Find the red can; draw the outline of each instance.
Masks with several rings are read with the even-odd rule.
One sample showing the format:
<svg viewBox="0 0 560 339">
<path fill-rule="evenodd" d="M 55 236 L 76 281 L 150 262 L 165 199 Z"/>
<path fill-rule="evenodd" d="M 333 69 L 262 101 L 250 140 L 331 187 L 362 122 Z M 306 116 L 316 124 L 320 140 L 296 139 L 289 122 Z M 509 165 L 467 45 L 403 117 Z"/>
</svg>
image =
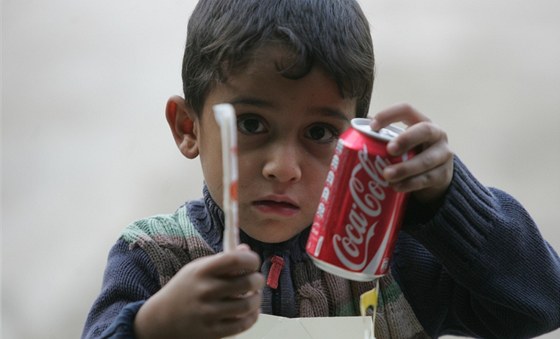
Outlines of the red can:
<svg viewBox="0 0 560 339">
<path fill-rule="evenodd" d="M 351 120 L 351 127 L 341 135 L 333 157 L 306 247 L 307 252 L 319 268 L 351 280 L 362 281 L 373 281 L 387 272 L 400 227 L 408 194 L 394 191 L 382 175 L 383 169 L 393 163 L 401 162 L 413 156 L 413 151 L 399 157 L 389 156 L 386 150 L 386 144 L 404 130 L 392 125 L 375 132 L 370 127 L 371 119 L 357 118 Z"/>
</svg>

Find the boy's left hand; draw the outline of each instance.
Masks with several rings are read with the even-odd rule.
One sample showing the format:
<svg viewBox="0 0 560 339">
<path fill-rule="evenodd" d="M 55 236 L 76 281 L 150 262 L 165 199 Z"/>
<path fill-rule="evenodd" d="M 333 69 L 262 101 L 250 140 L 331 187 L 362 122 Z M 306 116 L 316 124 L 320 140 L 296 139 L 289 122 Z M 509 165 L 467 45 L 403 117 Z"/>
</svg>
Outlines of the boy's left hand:
<svg viewBox="0 0 560 339">
<path fill-rule="evenodd" d="M 390 155 L 398 156 L 414 148 L 419 152 L 410 160 L 386 167 L 384 171 L 385 178 L 395 190 L 403 192 L 411 192 L 419 202 L 427 204 L 437 204 L 445 193 L 451 181 L 453 173 L 453 154 L 448 146 L 446 133 L 428 118 L 406 103 L 393 106 L 378 113 L 374 116 L 371 125 L 372 129 L 376 131 L 392 123 L 401 122 L 405 123 L 408 127 L 404 132 L 388 143 L 387 148 Z"/>
</svg>

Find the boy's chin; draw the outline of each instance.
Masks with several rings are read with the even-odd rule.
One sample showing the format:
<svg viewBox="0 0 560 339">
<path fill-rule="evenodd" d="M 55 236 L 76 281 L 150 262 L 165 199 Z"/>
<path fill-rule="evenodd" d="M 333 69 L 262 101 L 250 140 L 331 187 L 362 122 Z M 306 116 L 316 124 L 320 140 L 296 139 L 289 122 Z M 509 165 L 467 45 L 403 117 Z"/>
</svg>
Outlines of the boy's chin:
<svg viewBox="0 0 560 339">
<path fill-rule="evenodd" d="M 253 239 L 259 241 L 263 243 L 273 244 L 282 243 L 287 241 L 297 236 L 300 232 L 287 233 L 279 234 L 265 234 L 258 232 L 252 232 L 249 230 L 242 230 Z"/>
</svg>

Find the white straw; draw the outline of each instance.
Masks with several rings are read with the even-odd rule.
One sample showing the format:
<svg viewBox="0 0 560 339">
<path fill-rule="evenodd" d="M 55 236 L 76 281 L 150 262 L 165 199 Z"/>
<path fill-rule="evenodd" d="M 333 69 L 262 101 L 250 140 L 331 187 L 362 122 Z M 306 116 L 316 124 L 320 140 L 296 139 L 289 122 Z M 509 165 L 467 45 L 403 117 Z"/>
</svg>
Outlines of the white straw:
<svg viewBox="0 0 560 339">
<path fill-rule="evenodd" d="M 238 224 L 237 184 L 238 180 L 237 145 L 237 132 L 235 111 L 232 105 L 228 104 L 218 104 L 213 107 L 216 120 L 220 126 L 222 151 L 223 181 L 223 209 L 225 217 L 225 223 L 223 241 L 223 247 L 224 251 L 229 251 L 235 249 L 239 243 Z"/>
</svg>

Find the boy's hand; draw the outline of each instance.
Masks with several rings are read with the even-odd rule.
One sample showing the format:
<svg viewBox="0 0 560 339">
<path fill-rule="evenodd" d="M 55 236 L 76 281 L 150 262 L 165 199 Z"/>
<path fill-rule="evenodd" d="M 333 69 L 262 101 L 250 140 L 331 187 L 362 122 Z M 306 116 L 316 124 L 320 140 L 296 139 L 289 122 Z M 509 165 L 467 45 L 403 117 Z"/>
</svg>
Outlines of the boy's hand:
<svg viewBox="0 0 560 339">
<path fill-rule="evenodd" d="M 384 170 L 384 176 L 396 191 L 411 192 L 418 201 L 428 204 L 437 204 L 445 193 L 451 181 L 453 172 L 453 154 L 448 146 L 446 133 L 439 127 L 434 124 L 425 116 L 407 104 L 402 104 L 391 107 L 380 112 L 374 117 L 371 125 L 372 129 L 377 130 L 396 122 L 402 122 L 409 126 L 403 133 L 388 143 L 387 148 L 390 155 L 398 156 L 416 147 L 417 155 L 411 159 L 402 163 L 389 166 Z"/>
<path fill-rule="evenodd" d="M 234 251 L 213 255 L 196 260 L 186 265 L 157 293 L 144 304 L 138 313 L 135 320 L 135 333 L 138 338 L 221 338 L 236 334 L 245 330 L 252 326 L 256 321 L 260 312 L 261 294 L 260 290 L 264 285 L 264 279 L 258 271 L 260 264 L 258 256 L 245 245 L 241 245 Z"/>
</svg>

